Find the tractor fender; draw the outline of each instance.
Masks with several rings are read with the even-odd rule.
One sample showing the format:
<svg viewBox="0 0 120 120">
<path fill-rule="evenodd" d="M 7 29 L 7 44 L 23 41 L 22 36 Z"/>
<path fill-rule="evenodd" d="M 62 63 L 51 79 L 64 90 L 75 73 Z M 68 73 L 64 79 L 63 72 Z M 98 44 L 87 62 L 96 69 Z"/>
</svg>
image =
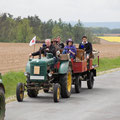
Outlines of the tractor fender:
<svg viewBox="0 0 120 120">
<path fill-rule="evenodd" d="M 61 63 L 59 69 L 58 73 L 59 71 L 59 74 L 64 74 L 68 72 L 69 65 L 69 61 L 65 61 Z"/>
</svg>

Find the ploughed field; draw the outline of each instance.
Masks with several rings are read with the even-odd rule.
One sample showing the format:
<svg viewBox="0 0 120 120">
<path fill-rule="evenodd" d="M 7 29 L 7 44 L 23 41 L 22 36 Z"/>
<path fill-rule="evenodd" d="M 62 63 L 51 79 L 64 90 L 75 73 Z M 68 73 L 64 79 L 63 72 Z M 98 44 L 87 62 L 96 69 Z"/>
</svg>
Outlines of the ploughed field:
<svg viewBox="0 0 120 120">
<path fill-rule="evenodd" d="M 33 52 L 34 48 L 34 46 L 30 47 L 28 43 L 0 43 L 0 72 L 3 74 L 10 71 L 14 71 L 25 70 L 25 67 L 27 62 L 29 58 L 29 53 Z M 100 56 L 101 58 L 106 57 L 112 58 L 115 57 L 120 56 L 120 43 L 116 44 L 95 44 L 94 43 L 93 48 L 99 51 L 100 52 Z M 35 51 L 38 50 L 41 45 L 42 44 L 36 44 Z"/>
</svg>

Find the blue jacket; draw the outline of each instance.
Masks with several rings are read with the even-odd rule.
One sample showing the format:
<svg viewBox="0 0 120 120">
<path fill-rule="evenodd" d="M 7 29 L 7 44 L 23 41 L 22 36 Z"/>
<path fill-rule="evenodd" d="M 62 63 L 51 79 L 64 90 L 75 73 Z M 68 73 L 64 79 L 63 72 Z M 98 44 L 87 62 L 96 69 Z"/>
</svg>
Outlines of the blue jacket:
<svg viewBox="0 0 120 120">
<path fill-rule="evenodd" d="M 64 54 L 70 53 L 70 58 L 76 59 L 75 58 L 77 52 L 76 49 L 76 47 L 72 45 L 73 46 L 69 46 L 67 44 L 64 48 L 63 52 L 61 53 Z M 68 51 L 70 50 L 76 54 L 74 55 Z"/>
</svg>

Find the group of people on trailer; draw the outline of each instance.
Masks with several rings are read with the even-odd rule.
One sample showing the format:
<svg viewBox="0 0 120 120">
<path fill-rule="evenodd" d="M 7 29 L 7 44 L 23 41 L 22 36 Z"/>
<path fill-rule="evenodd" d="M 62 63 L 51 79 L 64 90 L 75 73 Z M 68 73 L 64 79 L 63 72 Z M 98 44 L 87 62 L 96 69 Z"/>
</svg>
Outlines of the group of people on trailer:
<svg viewBox="0 0 120 120">
<path fill-rule="evenodd" d="M 68 53 L 70 54 L 70 58 L 71 58 L 75 59 L 76 57 L 77 52 L 76 47 L 75 47 L 72 39 L 68 39 L 66 42 L 66 46 L 65 47 L 63 43 L 61 43 L 61 39 L 62 38 L 58 37 L 56 38 L 51 41 L 50 39 L 46 39 L 45 42 L 41 48 L 40 46 L 40 49 L 36 52 L 32 53 L 31 52 L 29 56 L 34 56 L 42 54 L 44 54 L 45 57 L 46 55 L 46 53 L 52 53 L 54 57 L 55 56 L 56 58 L 56 52 L 62 49 L 62 51 L 63 49 L 62 54 L 68 54 Z M 82 41 L 79 45 L 79 49 L 82 49 L 86 51 L 86 58 L 89 59 L 90 55 L 92 52 L 92 45 L 91 43 L 87 41 L 87 37 L 85 36 L 83 36 L 82 39 Z"/>
</svg>

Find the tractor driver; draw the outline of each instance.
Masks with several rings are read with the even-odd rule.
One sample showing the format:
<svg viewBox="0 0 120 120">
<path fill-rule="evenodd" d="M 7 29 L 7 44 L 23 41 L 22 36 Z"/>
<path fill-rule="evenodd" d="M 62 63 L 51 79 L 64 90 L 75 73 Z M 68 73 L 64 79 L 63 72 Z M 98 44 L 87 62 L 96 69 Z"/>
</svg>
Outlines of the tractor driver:
<svg viewBox="0 0 120 120">
<path fill-rule="evenodd" d="M 79 44 L 79 49 L 82 49 L 86 51 L 86 55 L 87 61 L 90 57 L 90 54 L 92 54 L 92 44 L 91 43 L 87 41 L 87 37 L 85 36 L 83 36 L 82 39 L 82 43 Z"/>
<path fill-rule="evenodd" d="M 41 48 L 40 46 L 40 48 L 37 52 L 31 53 L 29 54 L 30 58 L 32 56 L 36 56 L 41 54 L 45 54 L 43 55 L 46 56 L 46 53 L 52 53 L 54 57 L 55 55 L 56 57 L 56 48 L 51 44 L 51 40 L 50 39 L 46 39 L 45 41 L 45 45 Z"/>
</svg>

